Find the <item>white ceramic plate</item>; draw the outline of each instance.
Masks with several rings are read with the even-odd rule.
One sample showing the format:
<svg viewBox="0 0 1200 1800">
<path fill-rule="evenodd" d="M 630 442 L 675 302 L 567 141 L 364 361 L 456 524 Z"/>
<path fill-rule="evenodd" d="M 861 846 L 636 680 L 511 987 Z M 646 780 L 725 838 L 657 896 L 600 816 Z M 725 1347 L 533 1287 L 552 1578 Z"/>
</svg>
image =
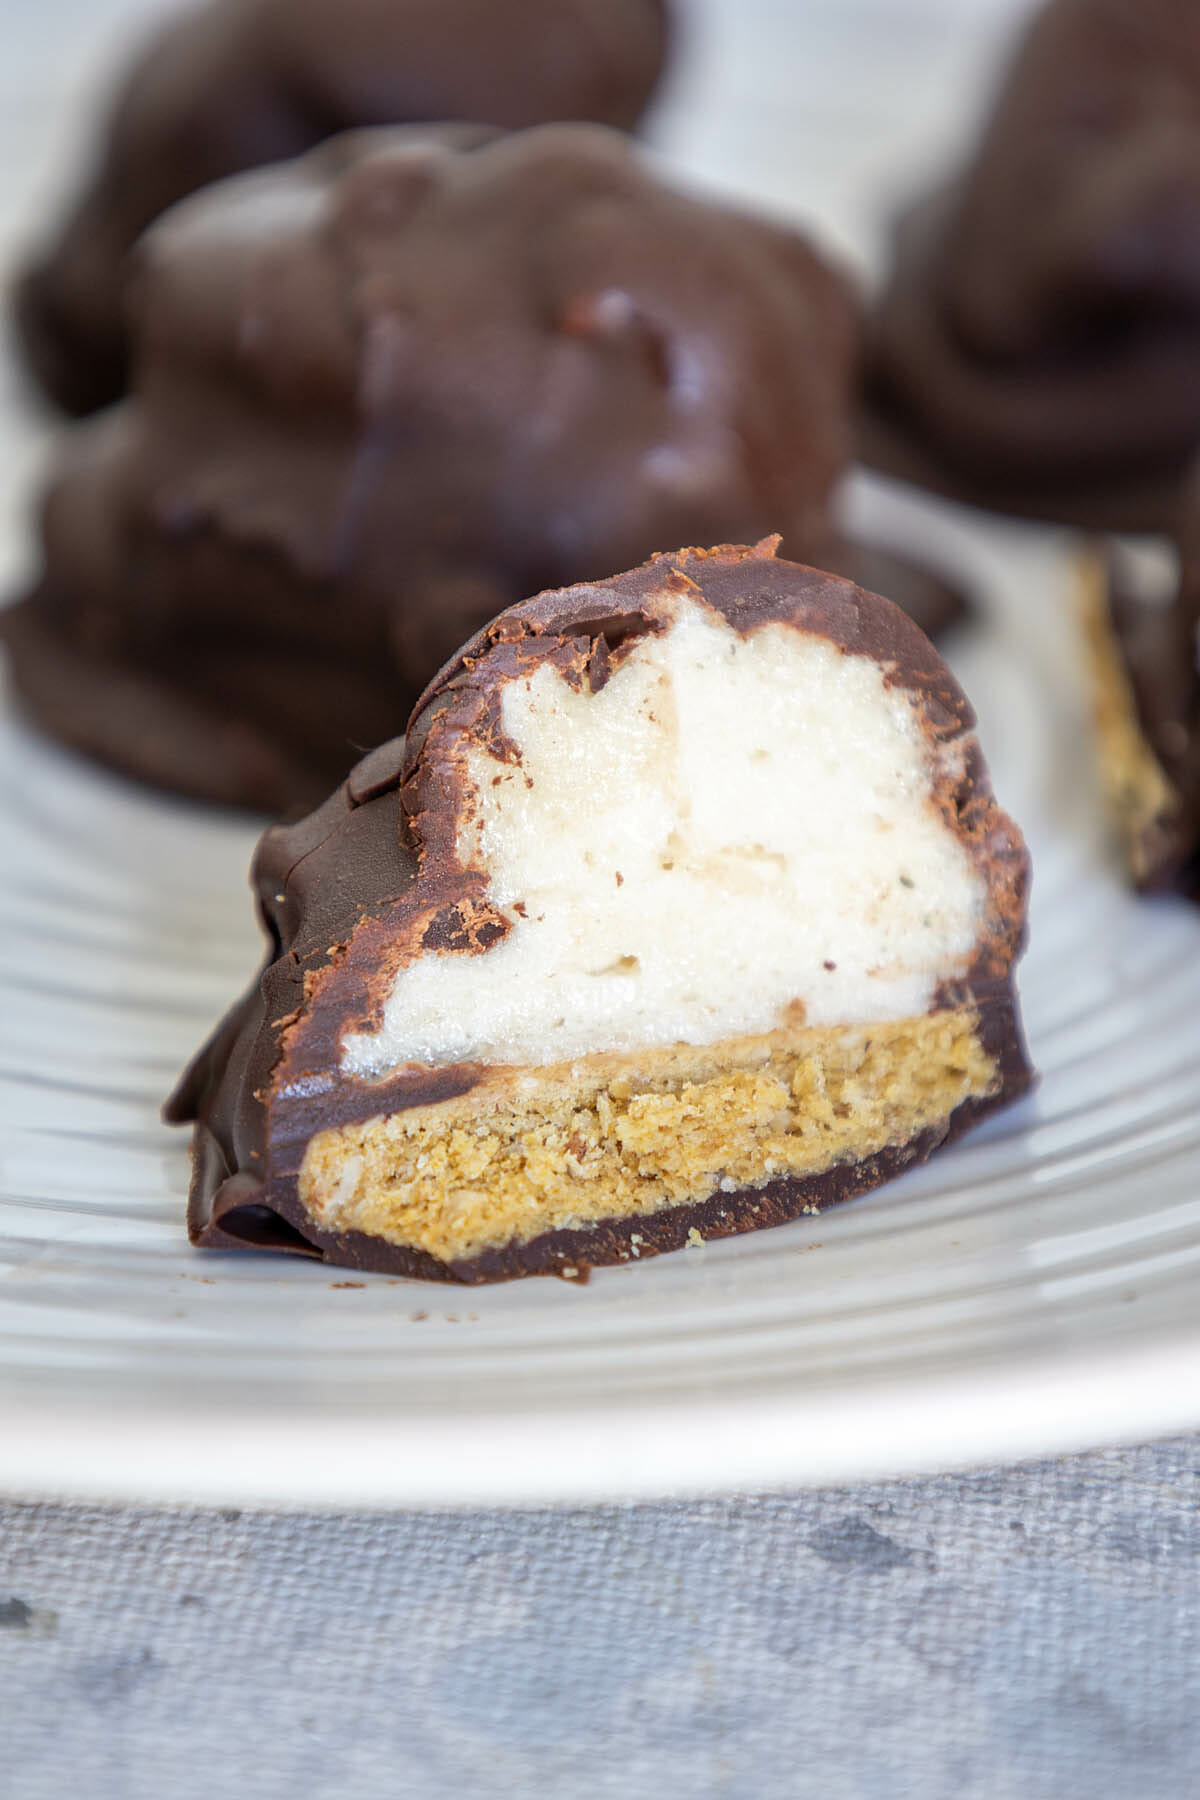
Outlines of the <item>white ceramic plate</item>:
<svg viewBox="0 0 1200 1800">
<path fill-rule="evenodd" d="M 544 1500 L 807 1482 L 1017 1455 L 1200 1424 L 1200 1336 L 1194 1289 L 1200 1257 L 1200 912 L 1130 900 L 1105 863 L 1080 695 L 1063 660 L 1069 557 L 1054 537 L 979 523 L 860 483 L 852 508 L 885 517 L 892 534 L 934 535 L 990 596 L 990 619 L 956 657 L 978 705 L 1001 796 L 1027 827 L 1036 865 L 1032 944 L 1021 981 L 1032 1051 L 1043 1077 L 1037 1095 L 922 1171 L 827 1217 L 594 1275 L 585 1289 L 542 1279 L 471 1291 L 339 1273 L 281 1258 L 193 1253 L 184 1240 L 185 1136 L 160 1127 L 156 1110 L 178 1067 L 254 966 L 258 952 L 243 878 L 254 830 L 242 822 L 157 800 L 68 758 L 6 721 L 0 746 L 0 840 L 7 846 L 0 903 L 0 1102 L 0 1467 L 9 1490 L 348 1504 Z"/>
<path fill-rule="evenodd" d="M 899 537 L 931 542 L 976 579 L 990 616 L 957 660 L 978 705 L 1001 796 L 1026 827 L 1036 858 L 1032 940 L 1021 981 L 1039 1092 L 922 1172 L 828 1217 L 596 1275 L 585 1289 L 549 1280 L 465 1291 L 338 1274 L 302 1263 L 190 1252 L 183 1235 L 185 1139 L 160 1127 L 156 1111 L 178 1068 L 254 967 L 258 949 L 244 878 L 254 832 L 246 823 L 157 800 L 66 757 L 0 717 L 0 1484 L 10 1492 L 346 1505 L 576 1499 L 810 1482 L 1019 1456 L 1200 1425 L 1200 912 L 1128 898 L 1106 860 L 1064 610 L 1070 557 L 1054 535 L 1005 528 L 858 482 L 846 505 Z M 819 220 L 848 251 L 870 253 L 873 215 L 972 110 L 1005 0 L 788 0 L 687 0 L 695 32 L 659 140 L 691 173 Z M 106 32 L 146 0 L 60 0 L 25 14 L 0 73 L 0 131 L 19 129 L 0 189 L 1 250 L 74 147 L 86 58 L 114 59 Z M 39 433 L 0 393 L 0 562 L 6 585 L 29 556 L 17 491 Z"/>
</svg>

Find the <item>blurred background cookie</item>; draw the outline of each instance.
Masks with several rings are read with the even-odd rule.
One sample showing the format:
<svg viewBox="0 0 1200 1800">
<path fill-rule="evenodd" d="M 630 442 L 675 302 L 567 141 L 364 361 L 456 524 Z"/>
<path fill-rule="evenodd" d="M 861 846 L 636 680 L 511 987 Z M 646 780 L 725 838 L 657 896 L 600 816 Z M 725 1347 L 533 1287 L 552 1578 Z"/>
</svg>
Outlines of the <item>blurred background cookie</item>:
<svg viewBox="0 0 1200 1800">
<path fill-rule="evenodd" d="M 127 254 L 140 233 L 170 205 L 201 187 L 247 169 L 296 156 L 336 133 L 359 126 L 464 119 L 511 129 L 559 120 L 588 120 L 632 129 L 661 75 L 667 44 L 666 0 L 213 0 L 161 26 L 120 85 L 96 151 L 96 165 L 62 223 L 27 269 L 17 294 L 17 319 L 29 364 L 46 392 L 70 413 L 86 413 L 118 397 L 127 383 L 129 342 L 122 309 Z"/>
<path fill-rule="evenodd" d="M 1122 529 L 1155 529 L 1170 524 L 1185 469 L 1200 443 L 1200 31 L 1192 0 L 1051 0 L 1027 30 L 966 168 L 905 218 L 897 236 L 894 265 L 876 317 L 864 451 L 869 459 L 955 496 L 1004 510 Z"/>
<path fill-rule="evenodd" d="M 667 187 L 619 132 L 565 124 L 505 135 L 463 127 L 350 134 L 290 164 L 233 178 L 179 205 L 142 240 L 133 280 L 134 388 L 128 400 L 67 434 L 44 506 L 44 571 L 31 598 L 2 617 L 19 695 L 48 730 L 120 767 L 183 792 L 279 812 L 313 803 L 368 747 L 398 732 L 416 695 L 464 637 L 505 606 L 536 591 L 600 577 L 669 546 L 780 535 L 791 557 L 858 570 L 862 558 L 836 541 L 829 501 L 849 455 L 860 310 L 848 283 L 795 231 Z M 927 592 L 936 622 L 947 612 L 947 590 L 909 579 L 911 601 Z"/>
</svg>

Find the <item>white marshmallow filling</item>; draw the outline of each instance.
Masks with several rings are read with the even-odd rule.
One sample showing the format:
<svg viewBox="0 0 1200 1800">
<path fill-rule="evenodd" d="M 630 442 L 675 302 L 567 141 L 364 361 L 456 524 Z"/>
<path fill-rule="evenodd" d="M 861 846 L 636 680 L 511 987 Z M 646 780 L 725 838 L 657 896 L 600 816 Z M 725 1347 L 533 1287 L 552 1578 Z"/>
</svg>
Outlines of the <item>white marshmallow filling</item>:
<svg viewBox="0 0 1200 1800">
<path fill-rule="evenodd" d="M 962 976 L 975 948 L 987 900 L 986 881 L 935 799 L 935 782 L 959 773 L 963 745 L 930 746 L 917 699 L 874 661 L 777 622 L 743 637 L 705 605 L 684 600 L 668 628 L 636 639 L 598 692 L 577 691 L 548 663 L 505 686 L 502 728 L 519 752 L 518 762 L 501 762 L 480 745 L 468 751 L 466 774 L 477 794 L 459 822 L 458 859 L 488 877 L 490 901 L 512 922 L 509 934 L 483 953 L 427 952 L 397 972 L 378 1031 L 346 1035 L 341 1066 L 350 1075 L 375 1079 L 403 1066 L 474 1062 L 544 1067 L 602 1051 L 708 1044 L 791 1025 L 831 1026 L 901 1020 L 927 1012 L 939 983 Z"/>
</svg>

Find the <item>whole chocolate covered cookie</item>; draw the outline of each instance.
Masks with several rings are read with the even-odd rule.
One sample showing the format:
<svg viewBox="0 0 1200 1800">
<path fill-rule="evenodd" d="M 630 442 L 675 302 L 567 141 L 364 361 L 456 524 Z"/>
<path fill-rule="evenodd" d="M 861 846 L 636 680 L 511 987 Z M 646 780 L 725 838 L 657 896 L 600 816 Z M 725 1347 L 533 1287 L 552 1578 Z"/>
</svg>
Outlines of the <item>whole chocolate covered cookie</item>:
<svg viewBox="0 0 1200 1800">
<path fill-rule="evenodd" d="M 558 120 L 586 120 L 631 129 L 641 114 L 661 73 L 666 47 L 665 0 L 212 0 L 162 27 L 135 63 L 117 96 L 98 150 L 96 172 L 19 287 L 16 315 L 31 366 L 48 393 L 69 412 L 86 413 L 115 399 L 125 389 L 130 348 L 123 310 L 127 254 L 141 232 L 174 202 L 210 183 L 248 169 L 296 156 L 336 133 L 361 126 L 466 119 L 511 130 Z"/>
<path fill-rule="evenodd" d="M 1200 15 L 1193 0 L 1053 0 L 1030 26 L 972 159 L 959 180 L 912 212 L 900 230 L 894 269 L 877 315 L 864 450 L 869 459 L 964 498 L 1002 509 L 1123 529 L 1157 529 L 1171 519 L 1184 471 L 1200 444 Z"/>
<path fill-rule="evenodd" d="M 619 132 L 566 124 L 502 136 L 471 127 L 401 128 L 341 137 L 292 164 L 235 178 L 176 207 L 142 241 L 132 299 L 137 353 L 132 397 L 70 431 L 44 507 L 44 572 L 35 592 L 0 622 L 23 700 L 48 730 L 121 768 L 192 795 L 279 812 L 313 805 L 368 747 L 397 734 L 422 686 L 467 635 L 521 596 L 635 564 L 666 544 L 781 535 L 790 555 L 836 564 L 827 508 L 847 454 L 859 314 L 849 288 L 795 232 L 677 192 L 658 179 Z"/>
<path fill-rule="evenodd" d="M 253 877 L 270 946 L 264 972 L 185 1075 L 168 1116 L 196 1122 L 189 1230 L 200 1245 L 274 1247 L 407 1275 L 474 1282 L 614 1262 L 783 1221 L 862 1192 L 926 1156 L 1029 1085 L 1012 981 L 1024 934 L 1028 860 L 1018 832 L 994 802 L 967 701 L 931 644 L 895 606 L 840 579 L 775 558 L 769 541 L 756 547 L 677 552 L 610 580 L 543 594 L 500 615 L 441 672 L 415 710 L 407 737 L 376 750 L 310 819 L 262 838 Z"/>
</svg>

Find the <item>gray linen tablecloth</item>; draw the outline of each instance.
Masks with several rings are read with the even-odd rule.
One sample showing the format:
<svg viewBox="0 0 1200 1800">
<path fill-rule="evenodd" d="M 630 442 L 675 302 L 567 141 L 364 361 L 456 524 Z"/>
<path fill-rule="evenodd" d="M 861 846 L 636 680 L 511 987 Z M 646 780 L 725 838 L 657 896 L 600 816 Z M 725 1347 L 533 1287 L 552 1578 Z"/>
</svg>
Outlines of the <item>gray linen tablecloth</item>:
<svg viewBox="0 0 1200 1800">
<path fill-rule="evenodd" d="M 1200 1786 L 1200 1439 L 1189 1439 L 1022 1468 L 804 1494 L 553 1512 L 324 1516 L 222 1511 L 150 1512 L 26 1503 L 0 1506 L 0 1793 L 8 1800 L 352 1800 L 459 1800 L 462 1795 L 594 1800 L 1192 1800 Z"/>
</svg>

